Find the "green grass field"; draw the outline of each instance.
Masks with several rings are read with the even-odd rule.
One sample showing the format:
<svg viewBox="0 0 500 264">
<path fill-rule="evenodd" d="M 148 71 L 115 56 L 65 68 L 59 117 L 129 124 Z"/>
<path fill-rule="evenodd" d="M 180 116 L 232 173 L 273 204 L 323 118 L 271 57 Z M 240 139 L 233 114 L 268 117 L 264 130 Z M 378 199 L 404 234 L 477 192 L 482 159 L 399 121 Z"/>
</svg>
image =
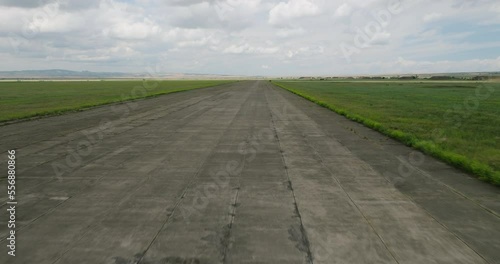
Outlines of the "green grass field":
<svg viewBox="0 0 500 264">
<path fill-rule="evenodd" d="M 276 81 L 275 84 L 374 129 L 399 140 L 408 145 L 439 158 L 448 163 L 471 173 L 493 184 L 500 185 L 500 83 L 454 82 L 408 81 L 337 82 L 315 81 Z"/>
<path fill-rule="evenodd" d="M 208 81 L 157 81 L 149 80 L 145 82 L 138 80 L 136 81 L 47 81 L 25 82 L 0 82 L 0 122 L 24 118 L 46 115 L 54 115 L 69 111 L 78 110 L 99 105 L 153 96 L 194 89 L 208 87 L 228 83 L 233 81 L 212 80 Z"/>
</svg>

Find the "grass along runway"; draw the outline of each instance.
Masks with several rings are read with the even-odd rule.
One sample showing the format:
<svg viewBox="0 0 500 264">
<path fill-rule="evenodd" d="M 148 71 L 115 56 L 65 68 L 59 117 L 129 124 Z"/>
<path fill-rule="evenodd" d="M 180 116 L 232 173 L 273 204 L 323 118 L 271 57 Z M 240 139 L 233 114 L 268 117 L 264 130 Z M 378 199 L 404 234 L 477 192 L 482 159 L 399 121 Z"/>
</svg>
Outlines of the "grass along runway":
<svg viewBox="0 0 500 264">
<path fill-rule="evenodd" d="M 291 82 L 277 81 L 274 84 L 345 116 L 350 119 L 356 121 L 401 141 L 410 146 L 439 158 L 454 166 L 474 174 L 479 178 L 500 186 L 500 146 L 499 141 L 500 129 L 500 83 L 454 82 L 407 82 L 403 81 L 347 82 L 295 81 Z"/>
<path fill-rule="evenodd" d="M 424 164 L 415 165 L 416 172 L 395 184 L 403 176 L 396 174 L 400 166 L 398 155 L 412 150 L 338 115 L 268 83 L 248 81 L 138 101 L 138 107 L 125 117 L 113 111 L 113 105 L 43 119 L 0 126 L 0 145 L 6 149 L 16 149 L 18 198 L 23 209 L 16 212 L 16 244 L 19 250 L 16 258 L 0 253 L 0 263 L 56 263 L 237 263 L 249 259 L 257 263 L 306 263 L 312 259 L 315 263 L 498 263 L 500 238 L 500 189 L 472 179 L 428 156 Z M 80 161 L 68 163 L 68 149 L 75 150 L 91 136 L 97 138 L 101 132 L 103 137 L 89 151 L 81 152 Z M 58 179 L 52 165 L 56 163 L 74 166 Z M 101 131 L 92 130 L 104 119 L 115 124 Z M 0 229 L 0 240 L 6 241 L 8 229 Z M 0 214 L 0 222 L 7 223 L 6 214 Z M 371 140 L 365 140 L 359 135 L 368 133 Z M 5 166 L 8 156 L 4 155 L 0 160 Z M 348 128 L 356 126 L 358 135 Z"/>
<path fill-rule="evenodd" d="M 225 80 L 181 81 L 176 81 L 137 80 L 133 81 L 61 81 L 13 82 L 0 82 L 0 122 L 46 115 L 55 115 L 70 111 L 79 110 L 94 106 L 143 98 L 218 85 L 233 82 Z"/>
</svg>

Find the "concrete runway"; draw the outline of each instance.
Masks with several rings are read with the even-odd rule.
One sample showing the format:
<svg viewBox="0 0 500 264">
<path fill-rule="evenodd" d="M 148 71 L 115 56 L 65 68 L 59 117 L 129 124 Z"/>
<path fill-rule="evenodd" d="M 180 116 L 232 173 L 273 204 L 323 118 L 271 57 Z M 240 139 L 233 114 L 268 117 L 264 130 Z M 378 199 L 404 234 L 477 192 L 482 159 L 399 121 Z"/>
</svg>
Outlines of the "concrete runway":
<svg viewBox="0 0 500 264">
<path fill-rule="evenodd" d="M 16 257 L 7 256 L 6 174 L 2 174 L 1 188 L 0 263 L 108 263 L 121 264 L 144 263 L 423 263 L 500 263 L 500 189 L 484 183 L 373 131 L 268 83 L 248 81 L 168 95 L 126 104 L 99 107 L 87 111 L 0 126 L 0 169 L 6 171 L 7 149 L 17 149 L 17 230 Z"/>
</svg>

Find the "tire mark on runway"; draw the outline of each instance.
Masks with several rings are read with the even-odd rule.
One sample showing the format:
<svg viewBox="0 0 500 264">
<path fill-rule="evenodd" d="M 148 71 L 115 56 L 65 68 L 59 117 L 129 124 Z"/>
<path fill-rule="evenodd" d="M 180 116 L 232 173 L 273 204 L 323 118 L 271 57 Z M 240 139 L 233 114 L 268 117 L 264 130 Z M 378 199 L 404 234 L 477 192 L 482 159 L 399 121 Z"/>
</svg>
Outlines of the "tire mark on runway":
<svg viewBox="0 0 500 264">
<path fill-rule="evenodd" d="M 87 190 L 93 186 L 87 186 L 87 188 L 85 188 L 80 191 L 69 197 L 63 201 L 57 204 L 53 207 L 36 217 L 26 224 L 25 224 L 21 226 L 16 229 L 17 232 L 21 231 L 29 227 L 44 216 L 48 215 L 54 211 L 59 207 L 68 201 L 72 198 Z M 116 151 L 110 154 L 110 156 L 114 156 L 130 148 L 130 146 L 125 146 L 127 147 L 123 147 Z M 104 174 L 96 180 L 96 184 L 101 179 L 107 175 L 105 174 Z M 0 242 L 3 242 L 7 237 L 0 239 Z"/>
<path fill-rule="evenodd" d="M 288 180 L 289 188 L 292 195 L 295 211 L 300 223 L 299 232 L 292 230 L 289 231 L 292 238 L 294 238 L 298 242 L 300 246 L 298 248 L 306 254 L 306 261 L 308 264 L 312 264 L 314 263 L 311 250 L 310 244 L 302 219 L 298 206 L 296 197 L 292 182 L 286 164 L 287 164 L 283 155 L 283 150 L 278 133 L 276 129 L 275 119 L 275 115 L 273 115 L 273 111 L 270 111 L 271 116 L 271 120 L 274 134 L 276 138 L 280 152 L 280 156 L 282 161 L 285 166 L 285 173 Z M 269 107 L 269 101 L 267 96 L 267 92 L 265 94 L 266 102 Z"/>
<path fill-rule="evenodd" d="M 194 175 L 189 181 L 187 185 L 184 189 L 180 198 L 176 203 L 173 208 L 171 213 L 162 224 L 159 229 L 145 249 L 141 254 L 140 259 L 139 257 L 133 264 L 139 264 L 143 262 L 144 258 L 154 243 L 158 238 L 162 231 L 166 230 L 170 221 L 184 199 L 190 187 L 192 187 L 201 173 L 203 169 L 212 156 L 214 156 L 216 148 L 222 141 L 224 137 L 224 132 L 219 136 L 216 144 L 212 148 L 210 153 L 205 159 Z M 224 131 L 228 130 L 231 125 L 236 119 L 237 113 L 235 113 L 231 121 L 225 128 Z M 249 98 L 249 93 L 246 93 L 247 97 L 246 102 Z M 241 111 L 241 105 L 240 108 Z"/>
<path fill-rule="evenodd" d="M 163 116 L 156 119 L 164 118 L 169 115 L 181 111 L 199 103 L 204 100 L 208 100 L 215 101 L 221 99 L 215 96 L 221 96 L 228 92 L 224 90 L 217 94 L 210 96 L 205 97 L 195 103 L 190 104 L 174 111 L 170 112 Z M 92 158 L 86 160 L 86 162 L 81 165 L 74 168 L 70 173 L 74 173 L 90 164 L 95 161 L 105 157 L 114 150 L 110 150 L 110 151 L 97 155 Z M 68 153 L 65 153 L 43 163 L 33 166 L 18 173 L 21 173 L 29 169 L 33 169 L 37 167 L 42 166 L 60 159 L 66 157 Z M 59 180 L 53 178 L 43 182 L 39 183 L 26 189 L 28 192 L 33 190 L 38 187 L 47 185 Z M 132 128 L 113 135 L 114 138 L 139 127 L 141 126 L 137 126 Z M 208 108 L 213 108 L 216 104 L 215 103 L 208 106 L 205 110 L 206 112 Z M 8 199 L 5 199 L 0 206 L 1 207 L 5 205 Z M 175 120 L 182 120 L 186 119 L 186 117 L 180 117 Z M 158 110 L 149 115 L 153 115 L 163 110 Z M 49 149 L 57 147 L 57 145 L 40 151 L 39 152 Z M 63 142 L 58 145 L 68 144 L 68 142 Z M 133 121 L 142 118 L 140 117 L 131 120 Z M 128 145 L 134 139 L 127 141 Z M 192 112 L 189 117 L 193 116 Z M 89 128 L 83 129 L 78 131 L 81 131 Z M 199 111 L 194 111 L 199 114 Z M 79 138 L 86 138 L 83 136 Z M 151 120 L 157 120 L 155 119 L 148 119 Z"/>
<path fill-rule="evenodd" d="M 433 220 L 443 229 L 453 236 L 456 240 L 461 242 L 466 248 L 473 252 L 485 263 L 492 263 L 486 257 L 473 247 L 466 241 L 467 237 L 464 237 L 463 234 L 458 233 L 450 228 L 437 217 L 432 214 L 428 209 L 418 203 L 412 196 L 405 192 L 400 192 L 407 200 L 416 205 L 423 211 L 426 216 Z M 395 157 L 400 163 L 409 166 L 424 177 L 435 182 L 435 183 L 448 189 L 453 193 L 486 211 L 489 214 L 496 218 L 500 217 L 497 213 L 490 209 L 456 189 L 440 180 L 433 177 L 428 173 L 417 166 L 411 164 L 400 157 Z M 319 158 L 320 158 L 323 165 L 338 182 L 341 187 L 340 180 L 338 180 L 324 162 L 318 151 L 314 147 L 314 146 L 308 143 L 308 144 L 316 153 Z M 338 142 L 348 150 L 348 147 L 329 133 L 324 133 L 324 136 L 330 139 Z M 379 173 L 381 177 L 389 184 L 394 184 L 389 177 L 388 177 L 383 173 Z M 281 94 L 277 91 L 281 92 L 281 88 L 273 87 L 271 88 L 284 100 L 288 100 Z M 362 215 L 366 218 L 356 203 L 353 203 L 360 211 Z M 312 115 L 317 116 L 315 113 L 303 113 L 306 115 Z M 345 125 L 340 124 L 341 127 L 347 130 Z M 389 251 L 395 258 L 396 254 Z M 373 141 L 374 145 L 379 143 Z M 377 232 L 377 235 L 382 239 L 381 237 Z M 374 228 L 371 223 L 369 224 Z M 387 247 L 386 243 L 383 244 Z M 307 138 L 305 142 L 308 142 Z"/>
<path fill-rule="evenodd" d="M 323 168 L 327 170 L 338 185 L 339 185 L 343 192 L 349 200 L 355 207 L 356 209 L 361 215 L 372 231 L 373 231 L 389 253 L 393 260 L 397 263 L 399 263 L 396 258 L 394 253 L 391 251 L 386 243 L 375 229 L 371 222 L 370 222 L 366 216 L 348 193 L 343 186 L 340 181 L 333 173 L 325 164 L 323 159 L 315 148 L 306 140 L 306 142 L 310 149 L 314 150 L 314 155 L 319 158 L 321 164 Z M 300 131 L 294 122 L 289 122 L 293 127 L 295 131 Z M 276 93 L 283 101 L 287 101 L 280 94 Z M 276 135 L 279 142 L 279 137 L 276 131 Z M 298 211 L 298 206 L 295 200 L 295 204 Z M 285 160 L 283 154 L 282 156 L 285 163 Z M 304 228 L 303 224 L 300 228 Z M 312 253 L 311 256 L 311 262 L 312 260 Z M 272 89 L 275 87 L 269 87 Z M 295 194 L 293 198 L 295 199 Z M 311 252 L 309 248 L 309 253 Z M 288 176 L 288 169 L 287 174 Z M 290 183 L 291 185 L 291 180 Z"/>
<path fill-rule="evenodd" d="M 42 214 L 33 219 L 28 223 L 19 227 L 17 230 L 20 231 L 25 229 L 29 227 L 35 223 L 44 216 L 48 215 L 53 212 L 62 205 L 71 199 L 76 197 L 85 192 L 98 185 L 101 179 L 102 179 L 109 174 L 109 171 L 106 171 L 91 184 L 80 190 L 71 196 L 67 199 L 57 204 L 53 207 Z M 83 168 L 89 165 L 94 161 L 104 158 L 106 159 L 117 155 L 127 149 L 131 148 L 131 144 L 127 145 L 117 150 L 111 150 L 90 160 L 85 164 L 79 167 L 79 169 Z M 58 179 L 53 179 L 35 186 L 40 186 L 50 184 Z M 180 133 L 179 131 L 184 127 L 191 123 L 186 121 L 183 126 L 177 129 L 174 133 Z M 132 159 L 136 157 L 141 154 L 138 154 L 120 163 L 123 164 Z M 5 238 L 0 239 L 0 242 L 6 240 L 7 236 L 3 237 Z M 207 99 L 209 99 L 221 94 L 216 94 L 218 95 L 211 96 Z M 127 141 L 127 144 L 133 141 L 135 139 L 130 139 L 132 140 Z M 213 108 L 217 105 L 215 104 L 210 107 Z M 193 105 L 193 104 L 188 106 L 183 108 L 183 109 Z M 120 134 L 126 133 L 125 131 Z M 179 109 L 178 111 L 183 110 Z M 75 170 L 73 173 L 77 171 Z M 222 92 L 225 93 L 226 91 Z"/>
<path fill-rule="evenodd" d="M 180 102 L 176 104 L 155 109 L 133 115 L 124 119 L 120 118 L 109 122 L 118 122 L 117 124 L 113 124 L 114 126 L 128 123 L 132 123 L 138 120 L 148 120 L 139 125 L 112 135 L 114 136 L 121 135 L 134 129 L 157 119 L 164 118 L 169 115 L 174 114 L 185 109 L 200 103 L 200 102 L 210 100 L 214 101 L 223 99 L 224 95 L 227 91 L 223 90 L 216 94 L 202 97 L 201 99 L 193 103 L 189 102 Z M 59 136 L 46 140 L 42 140 L 16 148 L 21 152 L 20 158 L 24 157 L 28 157 L 28 155 L 35 155 L 41 152 L 56 148 L 67 144 L 72 141 L 77 141 L 83 138 L 86 138 L 86 135 L 71 137 L 68 139 L 32 153 L 22 155 L 22 148 L 38 144 L 42 142 L 51 141 L 58 141 L 53 139 L 61 138 Z M 65 153 L 57 156 L 45 162 L 23 169 L 20 173 L 29 169 L 33 169 L 39 166 L 41 166 L 67 156 L 67 151 Z M 169 108 L 173 108 L 171 112 L 166 113 L 160 117 L 153 119 L 148 119 L 144 117 L 155 115 L 169 109 Z M 97 126 L 92 126 L 72 131 L 70 134 L 77 135 L 82 133 L 90 128 L 94 128 Z M 96 134 L 93 133 L 89 135 Z"/>
<path fill-rule="evenodd" d="M 118 211 L 121 205 L 130 200 L 151 178 L 150 173 L 159 167 L 154 167 L 150 171 L 145 173 L 148 177 L 140 182 L 136 184 L 136 188 L 125 196 L 120 201 L 113 211 L 104 213 L 95 217 L 99 219 L 104 219 L 108 216 Z M 92 227 L 98 226 L 102 221 L 101 222 L 89 225 L 90 226 L 85 227 L 85 231 L 80 235 L 78 239 L 71 243 L 75 244 L 83 239 L 85 235 L 92 231 Z M 69 252 L 75 247 L 68 247 L 53 263 L 53 264 L 57 263 Z M 185 123 L 174 132 L 174 134 L 180 134 L 182 129 L 193 122 L 191 121 Z M 196 136 L 196 134 L 192 134 L 189 138 L 183 140 L 182 142 L 188 142 L 191 138 Z M 168 214 L 167 219 L 174 215 L 175 205 L 173 210 Z M 184 198 L 185 192 L 183 192 L 179 197 L 178 203 Z M 206 107 L 212 109 L 218 104 L 213 104 L 212 106 Z M 169 157 L 167 157 L 159 164 L 163 164 Z M 179 142 L 172 141 L 171 144 L 179 144 Z M 196 116 L 196 118 L 202 117 L 202 113 Z M 185 189 L 189 187 L 189 181 L 188 183 Z M 202 166 L 199 166 L 200 170 L 201 170 Z M 180 116 L 179 120 L 183 118 Z M 130 159 L 136 158 L 135 156 Z M 200 113 L 198 110 L 196 113 Z M 176 148 L 182 148 L 180 146 Z M 142 259 L 141 255 L 141 258 L 137 259 Z M 195 120 L 195 118 L 192 119 Z"/>
</svg>

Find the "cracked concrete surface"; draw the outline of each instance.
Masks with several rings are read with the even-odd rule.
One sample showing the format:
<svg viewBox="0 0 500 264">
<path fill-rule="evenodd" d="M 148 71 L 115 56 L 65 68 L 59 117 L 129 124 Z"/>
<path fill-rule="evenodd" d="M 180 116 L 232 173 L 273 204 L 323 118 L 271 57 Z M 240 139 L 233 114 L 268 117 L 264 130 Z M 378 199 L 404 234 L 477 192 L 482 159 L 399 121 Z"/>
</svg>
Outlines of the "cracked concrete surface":
<svg viewBox="0 0 500 264">
<path fill-rule="evenodd" d="M 1 213 L 0 230 L 2 248 L 0 263 L 262 263 L 500 263 L 500 191 L 434 159 L 416 152 L 371 130 L 263 81 L 247 81 L 164 96 L 125 104 L 99 107 L 92 110 L 13 124 L 0 127 L 0 148 L 3 154 L 8 149 L 16 149 L 18 166 L 17 257 L 9 257 L 6 252 L 7 216 Z M 6 191 L 1 192 L 2 212 L 6 212 Z M 6 154 L 0 157 L 0 166 L 6 167 Z M 55 165 L 64 167 L 63 174 L 53 170 Z M 0 184 L 4 191 L 7 182 L 4 177 Z"/>
</svg>

